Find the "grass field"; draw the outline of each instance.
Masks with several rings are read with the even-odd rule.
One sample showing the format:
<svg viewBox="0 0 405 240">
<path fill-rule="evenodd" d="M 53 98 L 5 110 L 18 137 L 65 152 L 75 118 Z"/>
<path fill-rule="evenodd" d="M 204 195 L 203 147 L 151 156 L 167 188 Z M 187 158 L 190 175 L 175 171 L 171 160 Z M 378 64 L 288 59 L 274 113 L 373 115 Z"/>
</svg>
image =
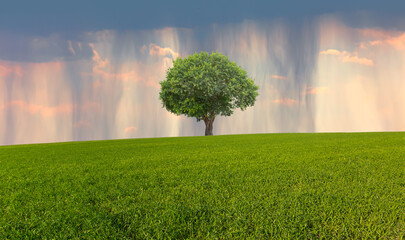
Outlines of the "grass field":
<svg viewBox="0 0 405 240">
<path fill-rule="evenodd" d="M 102 238 L 167 239 L 267 239 L 271 238 L 290 239 L 357 239 L 361 238 L 396 239 L 405 239 L 405 132 L 393 133 L 271 134 L 119 140 L 7 146 L 0 147 L 0 239 L 28 238 L 57 239 L 75 238 L 86 239 Z"/>
</svg>

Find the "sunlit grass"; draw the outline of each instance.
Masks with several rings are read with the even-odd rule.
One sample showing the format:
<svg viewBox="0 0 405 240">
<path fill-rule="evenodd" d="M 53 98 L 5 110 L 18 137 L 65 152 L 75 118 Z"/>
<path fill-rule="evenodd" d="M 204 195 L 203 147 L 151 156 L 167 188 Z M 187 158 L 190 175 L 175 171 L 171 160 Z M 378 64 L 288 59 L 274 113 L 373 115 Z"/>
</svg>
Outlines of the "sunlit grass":
<svg viewBox="0 0 405 240">
<path fill-rule="evenodd" d="M 181 239 L 186 238 L 213 239 L 267 239 L 271 238 L 290 239 L 332 238 L 347 239 L 368 238 L 405 239 L 405 132 L 393 133 L 270 134 L 121 140 L 10 146 L 0 146 L 0 239 L 12 238 L 89 238 Z"/>
</svg>

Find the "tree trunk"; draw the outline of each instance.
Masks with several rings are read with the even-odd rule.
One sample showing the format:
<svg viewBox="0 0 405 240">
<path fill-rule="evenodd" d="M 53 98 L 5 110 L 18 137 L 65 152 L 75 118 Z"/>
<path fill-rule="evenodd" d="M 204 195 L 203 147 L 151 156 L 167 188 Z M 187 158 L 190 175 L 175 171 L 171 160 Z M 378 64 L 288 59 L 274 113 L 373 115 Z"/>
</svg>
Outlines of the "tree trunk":
<svg viewBox="0 0 405 240">
<path fill-rule="evenodd" d="M 206 127 L 205 132 L 205 136 L 213 135 L 213 123 L 215 119 L 215 117 L 211 118 L 205 118 L 204 120 Z"/>
</svg>

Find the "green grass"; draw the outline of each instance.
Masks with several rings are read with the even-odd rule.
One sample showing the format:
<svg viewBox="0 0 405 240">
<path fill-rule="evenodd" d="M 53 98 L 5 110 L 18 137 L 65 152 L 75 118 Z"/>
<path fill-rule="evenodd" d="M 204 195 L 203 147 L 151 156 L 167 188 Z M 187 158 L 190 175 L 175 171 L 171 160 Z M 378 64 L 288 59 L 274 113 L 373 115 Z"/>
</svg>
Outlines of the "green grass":
<svg viewBox="0 0 405 240">
<path fill-rule="evenodd" d="M 7 146 L 0 147 L 0 239 L 26 238 L 57 239 L 131 238 L 138 239 L 291 239 L 405 239 L 405 132 L 400 132 L 386 133 L 271 134 L 119 140 Z"/>
</svg>

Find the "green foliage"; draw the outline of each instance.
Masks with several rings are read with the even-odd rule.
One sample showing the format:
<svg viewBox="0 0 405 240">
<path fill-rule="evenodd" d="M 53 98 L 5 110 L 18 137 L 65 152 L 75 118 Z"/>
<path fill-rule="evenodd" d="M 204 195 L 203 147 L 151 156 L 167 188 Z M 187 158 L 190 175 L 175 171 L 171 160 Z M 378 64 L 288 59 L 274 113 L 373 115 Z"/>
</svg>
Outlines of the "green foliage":
<svg viewBox="0 0 405 240">
<path fill-rule="evenodd" d="M 178 58 L 173 61 L 173 67 L 168 69 L 165 81 L 160 82 L 161 86 L 160 98 L 165 108 L 169 111 L 178 115 L 183 114 L 189 117 L 194 117 L 199 121 L 204 118 L 213 118 L 220 115 L 225 116 L 230 116 L 237 107 L 244 111 L 248 107 L 253 105 L 258 95 L 258 86 L 254 84 L 253 80 L 247 76 L 247 72 L 223 55 L 215 52 L 211 54 L 204 52 L 196 53 L 186 58 Z"/>
<path fill-rule="evenodd" d="M 404 132 L 391 133 L 306 134 L 270 134 L 175 138 L 140 139 L 9 146 L 0 147 L 0 239 L 405 239 L 405 170 Z"/>
</svg>

